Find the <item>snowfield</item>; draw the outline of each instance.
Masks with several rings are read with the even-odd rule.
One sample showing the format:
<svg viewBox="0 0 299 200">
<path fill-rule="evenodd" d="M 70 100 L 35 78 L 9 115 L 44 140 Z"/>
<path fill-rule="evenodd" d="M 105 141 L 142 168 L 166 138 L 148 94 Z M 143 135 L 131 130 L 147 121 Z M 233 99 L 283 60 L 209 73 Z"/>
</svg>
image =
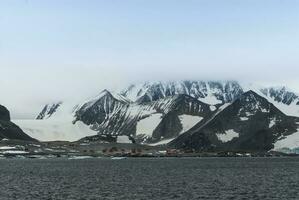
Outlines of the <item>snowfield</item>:
<svg viewBox="0 0 299 200">
<path fill-rule="evenodd" d="M 274 150 L 275 150 L 279 151 L 280 149 L 287 148 L 292 149 L 299 148 L 299 129 L 298 132 L 295 133 L 291 135 L 285 137 L 280 140 L 278 140 L 278 141 L 274 143 Z"/>
<path fill-rule="evenodd" d="M 92 136 L 97 134 L 97 132 L 92 130 L 86 125 L 81 122 L 80 121 L 75 124 L 73 124 L 71 119 L 69 120 L 57 120 L 47 119 L 45 120 L 14 120 L 14 123 L 18 125 L 25 133 L 34 138 L 41 141 L 75 141 L 87 136 Z"/>
</svg>

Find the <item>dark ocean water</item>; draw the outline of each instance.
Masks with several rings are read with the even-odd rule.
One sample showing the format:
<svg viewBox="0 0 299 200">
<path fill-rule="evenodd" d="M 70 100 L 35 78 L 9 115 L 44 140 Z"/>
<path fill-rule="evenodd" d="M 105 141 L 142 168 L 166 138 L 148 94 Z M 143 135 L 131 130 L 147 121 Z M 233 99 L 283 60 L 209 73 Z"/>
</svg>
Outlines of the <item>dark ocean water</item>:
<svg viewBox="0 0 299 200">
<path fill-rule="evenodd" d="M 120 160 L 113 160 L 108 159 L 94 159 L 78 160 L 56 159 L 42 160 L 16 159 L 0 160 L 0 199 L 72 199 L 139 199 L 180 199 L 184 200 L 193 199 L 275 199 L 283 200 L 288 199 L 299 199 L 299 158 L 174 158 L 146 159 L 140 158 Z"/>
</svg>

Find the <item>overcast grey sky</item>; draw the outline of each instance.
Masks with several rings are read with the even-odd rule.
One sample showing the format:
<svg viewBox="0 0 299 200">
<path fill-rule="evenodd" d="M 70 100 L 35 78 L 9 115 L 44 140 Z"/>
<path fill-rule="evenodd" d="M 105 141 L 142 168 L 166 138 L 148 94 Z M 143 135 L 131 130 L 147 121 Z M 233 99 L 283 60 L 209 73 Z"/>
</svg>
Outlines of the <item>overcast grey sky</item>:
<svg viewBox="0 0 299 200">
<path fill-rule="evenodd" d="M 118 88 L 130 82 L 146 80 L 191 79 L 230 79 L 263 84 L 286 85 L 295 91 L 299 91 L 299 1 L 293 0 L 229 0 L 225 1 L 219 0 L 114 0 L 110 1 L 102 0 L 77 1 L 67 0 L 21 0 L 17 1 L 3 0 L 0 4 L 0 65 L 1 71 L 0 88 L 1 94 L 0 103 L 5 105 L 11 110 L 14 117 L 34 116 L 45 103 L 65 99 L 80 99 L 95 95 L 104 88 Z"/>
</svg>

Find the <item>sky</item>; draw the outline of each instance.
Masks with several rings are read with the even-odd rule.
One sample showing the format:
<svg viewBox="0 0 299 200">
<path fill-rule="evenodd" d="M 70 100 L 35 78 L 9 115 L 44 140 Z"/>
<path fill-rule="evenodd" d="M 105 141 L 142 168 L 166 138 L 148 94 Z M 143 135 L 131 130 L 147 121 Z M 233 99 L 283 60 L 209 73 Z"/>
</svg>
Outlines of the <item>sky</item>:
<svg viewBox="0 0 299 200">
<path fill-rule="evenodd" d="M 152 80 L 180 80 L 185 79 L 208 80 L 234 80 L 260 83 L 267 85 L 285 85 L 299 93 L 299 0 L 140 0 L 0 0 L 0 103 L 8 107 L 14 118 L 26 118 L 35 116 L 46 103 L 69 99 L 78 99 L 93 96 L 105 88 L 112 89 L 122 87 L 129 83 Z"/>
</svg>

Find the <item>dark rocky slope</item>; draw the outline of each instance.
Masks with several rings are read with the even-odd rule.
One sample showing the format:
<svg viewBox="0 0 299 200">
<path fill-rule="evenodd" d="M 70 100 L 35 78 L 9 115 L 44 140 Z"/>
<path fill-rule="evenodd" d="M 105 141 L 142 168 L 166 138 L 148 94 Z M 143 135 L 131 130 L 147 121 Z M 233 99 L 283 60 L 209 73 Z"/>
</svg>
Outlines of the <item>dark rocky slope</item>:
<svg viewBox="0 0 299 200">
<path fill-rule="evenodd" d="M 23 140 L 30 141 L 34 141 L 36 140 L 32 138 L 26 134 L 16 125 L 10 121 L 10 114 L 8 110 L 3 106 L 0 105 L 0 139 L 10 139 Z"/>
<path fill-rule="evenodd" d="M 175 148 L 199 151 L 225 151 L 229 150 L 238 151 L 266 151 L 273 148 L 273 143 L 283 136 L 289 135 L 297 131 L 297 126 L 296 122 L 297 118 L 287 116 L 264 98 L 252 91 L 244 93 L 244 94 L 230 105 L 225 108 L 217 114 L 205 120 L 198 124 L 191 130 L 180 136 L 169 144 L 170 147 Z"/>
<path fill-rule="evenodd" d="M 118 95 L 117 96 L 105 90 L 101 94 L 100 96 L 93 101 L 86 102 L 76 111 L 74 124 L 77 121 L 81 121 L 88 125 L 91 125 L 93 129 L 98 131 L 102 135 L 127 135 L 135 138 L 140 142 L 154 142 L 159 140 L 162 138 L 172 138 L 178 135 L 182 130 L 182 126 L 178 117 L 183 114 L 205 117 L 207 115 L 212 112 L 210 106 L 210 105 L 203 103 L 192 97 L 187 95 L 177 95 L 150 102 L 136 103 L 132 103 L 125 99 L 125 97 Z M 161 121 L 153 132 L 151 137 L 146 137 L 143 133 L 139 133 L 137 129 L 137 123 L 157 113 L 161 114 Z"/>
</svg>

